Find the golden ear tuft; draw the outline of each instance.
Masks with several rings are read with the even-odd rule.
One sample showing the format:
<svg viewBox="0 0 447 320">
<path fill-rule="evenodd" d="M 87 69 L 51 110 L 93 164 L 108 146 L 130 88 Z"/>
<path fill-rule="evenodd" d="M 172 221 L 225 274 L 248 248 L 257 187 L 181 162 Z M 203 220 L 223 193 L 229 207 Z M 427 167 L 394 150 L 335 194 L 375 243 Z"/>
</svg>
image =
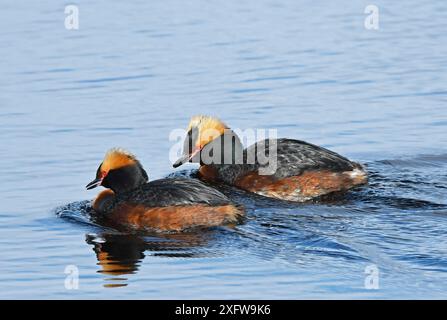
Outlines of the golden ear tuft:
<svg viewBox="0 0 447 320">
<path fill-rule="evenodd" d="M 210 116 L 201 115 L 197 115 L 192 117 L 188 126 L 188 131 L 192 128 L 196 127 L 197 128 L 202 131 L 209 129 L 214 129 L 220 131 L 218 132 L 222 132 L 226 129 L 228 129 L 228 126 L 222 121 L 219 118 Z"/>
<path fill-rule="evenodd" d="M 226 129 L 229 129 L 227 125 L 219 119 L 215 117 L 202 115 L 198 115 L 192 117 L 188 127 L 188 131 L 194 128 L 199 130 L 198 131 L 199 136 L 195 144 L 197 147 L 201 148 L 207 144 L 220 136 L 224 133 Z"/>
<path fill-rule="evenodd" d="M 106 154 L 103 161 L 101 168 L 102 170 L 107 172 L 111 170 L 117 169 L 122 167 L 134 164 L 137 162 L 136 156 L 126 150 L 121 148 L 111 148 Z"/>
</svg>

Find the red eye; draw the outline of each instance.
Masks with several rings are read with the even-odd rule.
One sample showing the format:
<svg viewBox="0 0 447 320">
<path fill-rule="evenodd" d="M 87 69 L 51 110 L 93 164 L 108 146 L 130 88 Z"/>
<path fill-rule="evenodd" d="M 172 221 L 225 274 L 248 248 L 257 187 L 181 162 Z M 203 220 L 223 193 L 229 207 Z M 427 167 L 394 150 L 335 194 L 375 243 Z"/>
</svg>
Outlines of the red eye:
<svg viewBox="0 0 447 320">
<path fill-rule="evenodd" d="M 100 178 L 103 179 L 107 176 L 108 172 L 104 171 L 101 171 L 101 173 Z"/>
</svg>

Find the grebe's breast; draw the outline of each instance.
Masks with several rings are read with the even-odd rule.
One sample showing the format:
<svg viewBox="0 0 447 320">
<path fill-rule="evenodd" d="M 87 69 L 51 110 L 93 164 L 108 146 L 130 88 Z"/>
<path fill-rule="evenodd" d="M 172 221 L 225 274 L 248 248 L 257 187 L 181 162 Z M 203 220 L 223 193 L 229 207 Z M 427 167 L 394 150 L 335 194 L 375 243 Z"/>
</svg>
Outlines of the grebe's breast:
<svg viewBox="0 0 447 320">
<path fill-rule="evenodd" d="M 92 206 L 95 211 L 101 213 L 103 213 L 109 211 L 113 208 L 115 200 L 115 195 L 113 191 L 109 189 L 107 189 L 100 192 L 93 202 Z"/>
</svg>

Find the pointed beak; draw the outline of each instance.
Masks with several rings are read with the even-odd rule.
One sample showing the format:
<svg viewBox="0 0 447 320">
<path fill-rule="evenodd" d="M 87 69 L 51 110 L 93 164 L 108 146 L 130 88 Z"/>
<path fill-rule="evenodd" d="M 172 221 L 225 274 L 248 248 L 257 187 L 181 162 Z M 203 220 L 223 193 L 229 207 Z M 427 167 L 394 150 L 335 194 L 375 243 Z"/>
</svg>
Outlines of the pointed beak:
<svg viewBox="0 0 447 320">
<path fill-rule="evenodd" d="M 173 165 L 174 168 L 176 168 L 182 165 L 190 160 L 190 156 L 188 155 L 182 155 Z"/>
<path fill-rule="evenodd" d="M 89 190 L 97 187 L 101 185 L 103 179 L 102 178 L 98 178 L 92 181 L 88 184 L 87 183 L 86 189 Z"/>
<path fill-rule="evenodd" d="M 187 162 L 188 162 L 200 152 L 200 149 L 196 149 L 193 153 L 189 155 L 190 154 L 185 154 L 180 157 L 173 165 L 174 168 L 176 168 L 182 165 Z"/>
</svg>

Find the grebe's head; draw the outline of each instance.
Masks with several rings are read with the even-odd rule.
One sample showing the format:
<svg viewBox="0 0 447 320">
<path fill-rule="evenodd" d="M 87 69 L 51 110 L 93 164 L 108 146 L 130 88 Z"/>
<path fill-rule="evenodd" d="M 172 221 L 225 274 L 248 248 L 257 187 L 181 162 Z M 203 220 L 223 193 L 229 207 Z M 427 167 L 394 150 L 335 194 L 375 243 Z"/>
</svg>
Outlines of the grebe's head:
<svg viewBox="0 0 447 320">
<path fill-rule="evenodd" d="M 187 162 L 195 162 L 191 160 L 202 151 L 204 147 L 223 135 L 228 128 L 227 125 L 217 118 L 210 116 L 199 115 L 192 117 L 187 129 L 187 134 L 184 143 L 182 156 L 173 164 L 174 169 Z"/>
<path fill-rule="evenodd" d="M 86 187 L 89 190 L 98 186 L 102 186 L 111 189 L 116 193 L 120 193 L 134 189 L 148 181 L 148 175 L 134 155 L 120 148 L 113 148 L 107 152 L 102 163 L 97 170 L 96 179 L 89 183 Z"/>
</svg>

